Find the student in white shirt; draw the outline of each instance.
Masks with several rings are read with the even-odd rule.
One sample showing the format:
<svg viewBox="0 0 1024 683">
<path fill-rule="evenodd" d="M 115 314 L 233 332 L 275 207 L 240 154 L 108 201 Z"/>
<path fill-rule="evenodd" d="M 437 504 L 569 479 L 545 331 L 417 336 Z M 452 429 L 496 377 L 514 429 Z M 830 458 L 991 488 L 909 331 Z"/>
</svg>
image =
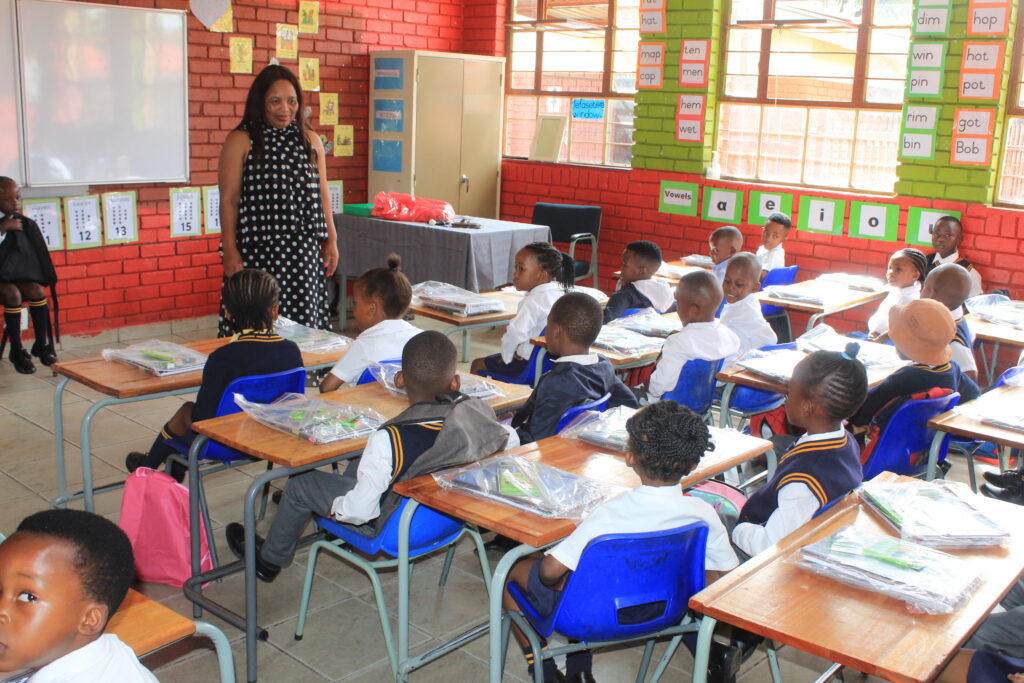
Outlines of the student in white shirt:
<svg viewBox="0 0 1024 683">
<path fill-rule="evenodd" d="M 762 314 L 761 305 L 754 293 L 759 290 L 760 264 L 755 256 L 744 251 L 735 255 L 730 259 L 722 286 L 726 302 L 719 320 L 737 335 L 740 341 L 739 355 L 743 354 L 750 350 L 777 343 L 777 336 Z"/>
<path fill-rule="evenodd" d="M 712 272 L 720 283 L 723 279 L 728 260 L 735 254 L 741 251 L 743 247 L 743 236 L 739 229 L 733 226 L 723 226 L 713 231 L 709 238 L 709 252 L 712 263 Z"/>
<path fill-rule="evenodd" d="M 920 298 L 921 287 L 927 270 L 927 260 L 922 252 L 913 248 L 905 248 L 894 253 L 889 259 L 886 276 L 889 291 L 874 314 L 868 319 L 868 340 L 883 341 L 887 340 L 889 310 L 896 305 L 901 305 Z"/>
<path fill-rule="evenodd" d="M 674 303 L 674 291 L 666 282 L 653 278 L 662 264 L 662 251 L 656 243 L 646 240 L 639 240 L 627 244 L 623 252 L 619 280 L 619 287 L 609 298 L 604 310 L 603 319 L 605 323 L 622 316 L 627 309 L 642 308 L 654 308 L 660 313 L 666 313 Z"/>
<path fill-rule="evenodd" d="M 396 253 L 388 256 L 387 267 L 374 268 L 363 273 L 353 286 L 353 316 L 361 332 L 321 383 L 320 392 L 334 391 L 344 384 L 354 384 L 371 363 L 400 358 L 406 342 L 422 331 L 402 319 L 411 302 L 413 291 L 408 280 L 399 268 L 402 259 Z"/>
<path fill-rule="evenodd" d="M 714 317 L 723 297 L 722 289 L 715 277 L 706 271 L 694 271 L 682 276 L 676 288 L 677 314 L 684 327 L 667 338 L 656 366 L 648 381 L 646 391 L 649 399 L 657 399 L 675 387 L 684 364 L 691 359 L 715 360 L 733 358 L 739 353 L 740 341 L 736 334 Z"/>
<path fill-rule="evenodd" d="M 575 277 L 572 259 L 547 242 L 535 242 L 524 247 L 516 254 L 513 284 L 517 290 L 528 292 L 518 306 L 516 315 L 508 326 L 501 340 L 500 353 L 476 359 L 471 364 L 471 373 L 478 374 L 484 370 L 508 376 L 519 375 L 525 370 L 533 349 L 530 339 L 540 335 L 552 306 L 565 292 L 573 288 Z"/>
<path fill-rule="evenodd" d="M 973 382 L 978 382 L 977 365 L 973 350 L 974 336 L 964 316 L 963 304 L 970 294 L 972 283 L 968 270 L 955 263 L 947 263 L 930 270 L 922 287 L 921 298 L 937 300 L 948 308 L 956 326 L 956 333 L 950 345 L 952 353 L 952 359 Z"/>
<path fill-rule="evenodd" d="M 762 236 L 762 244 L 758 247 L 756 254 L 761 270 L 759 277 L 762 281 L 767 273 L 773 269 L 785 267 L 785 252 L 782 245 L 789 235 L 792 224 L 790 217 L 781 213 L 772 213 L 763 227 Z"/>
<path fill-rule="evenodd" d="M 708 526 L 705 565 L 709 583 L 737 565 L 738 561 L 728 539 L 728 534 L 714 509 L 702 499 L 683 495 L 679 480 L 694 469 L 710 446 L 708 429 L 699 416 L 672 401 L 663 401 L 644 407 L 627 421 L 628 443 L 625 462 L 640 477 L 641 485 L 604 503 L 583 520 L 572 534 L 544 554 L 525 558 L 514 565 L 508 579 L 522 588 L 532 606 L 544 615 L 550 614 L 557 606 L 568 578 L 577 568 L 584 550 L 590 541 L 605 534 L 641 533 L 678 528 L 698 521 Z M 544 681 L 587 681 L 591 668 L 591 652 L 584 651 L 566 656 L 566 678 L 562 678 L 553 660 L 544 659 Z M 513 632 L 526 656 L 532 680 L 534 665 L 528 640 L 514 625 Z M 506 590 L 503 598 L 505 609 L 519 609 Z"/>
<path fill-rule="evenodd" d="M 928 272 L 942 265 L 954 263 L 959 265 L 966 269 L 971 281 L 971 287 L 967 298 L 981 295 L 983 291 L 981 275 L 971 262 L 959 254 L 959 250 L 963 237 L 963 229 L 961 221 L 953 216 L 944 216 L 936 221 L 930 230 L 931 240 L 936 252 L 928 256 Z"/>
<path fill-rule="evenodd" d="M 139 662 L 133 651 L 115 636 L 102 634 L 110 618 L 123 601 L 135 573 L 132 549 L 126 534 L 112 522 L 96 514 L 72 509 L 55 509 L 39 512 L 23 520 L 15 533 L 0 546 L 0 679 L 41 683 L 154 683 L 158 680 Z"/>
</svg>

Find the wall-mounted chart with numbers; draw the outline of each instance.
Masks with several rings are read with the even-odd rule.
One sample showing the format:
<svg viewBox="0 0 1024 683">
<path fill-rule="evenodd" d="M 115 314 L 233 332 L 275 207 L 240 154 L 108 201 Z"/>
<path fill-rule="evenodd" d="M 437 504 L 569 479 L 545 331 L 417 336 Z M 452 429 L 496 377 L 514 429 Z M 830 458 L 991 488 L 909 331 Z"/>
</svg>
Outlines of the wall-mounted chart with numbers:
<svg viewBox="0 0 1024 683">
<path fill-rule="evenodd" d="M 138 241 L 138 228 L 136 206 L 136 194 L 133 190 L 123 192 L 110 192 L 102 194 L 105 240 L 106 244 L 112 244 L 134 242 Z"/>
<path fill-rule="evenodd" d="M 327 181 L 331 207 L 330 209 L 333 214 L 343 213 L 343 181 L 337 180 L 339 181 Z"/>
<path fill-rule="evenodd" d="M 196 187 L 183 187 L 170 190 L 170 220 L 171 237 L 201 236 L 202 193 L 201 189 Z"/>
<path fill-rule="evenodd" d="M 216 234 L 221 232 L 220 215 L 220 204 L 219 187 L 215 185 L 210 186 L 204 186 L 202 189 L 205 229 L 206 234 Z"/>
<path fill-rule="evenodd" d="M 27 199 L 23 201 L 23 214 L 37 223 L 49 251 L 64 249 L 61 202 L 59 198 L 49 198 L 47 199 Z"/>
<path fill-rule="evenodd" d="M 78 249 L 102 246 L 103 242 L 102 225 L 100 214 L 100 198 L 97 194 L 88 196 L 70 197 L 64 199 L 64 207 L 67 241 L 67 249 Z"/>
</svg>

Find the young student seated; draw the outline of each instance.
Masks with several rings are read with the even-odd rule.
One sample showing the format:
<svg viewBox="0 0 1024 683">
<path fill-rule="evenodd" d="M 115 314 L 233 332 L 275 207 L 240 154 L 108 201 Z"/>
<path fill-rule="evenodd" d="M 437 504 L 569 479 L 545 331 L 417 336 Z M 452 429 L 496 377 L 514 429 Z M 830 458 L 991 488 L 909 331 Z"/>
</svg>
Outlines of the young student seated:
<svg viewBox="0 0 1024 683">
<path fill-rule="evenodd" d="M 141 466 L 157 470 L 176 450 L 166 443 L 165 439 L 189 445 L 196 436 L 191 430 L 191 423 L 214 417 L 223 393 L 230 383 L 242 377 L 275 373 L 303 367 L 302 356 L 296 344 L 279 336 L 274 329 L 280 295 L 278 283 L 269 273 L 255 269 L 242 269 L 225 281 L 222 297 L 227 315 L 237 333 L 228 344 L 217 349 L 210 354 L 203 370 L 201 383 L 195 402 L 185 402 L 164 426 L 147 453 L 130 452 L 125 459 L 125 467 L 131 473 Z M 180 482 L 187 471 L 183 465 L 173 463 L 168 472 Z"/>
<path fill-rule="evenodd" d="M 400 271 L 401 258 L 396 254 L 390 254 L 387 260 L 387 266 L 371 269 L 363 273 L 353 285 L 353 316 L 360 333 L 321 383 L 320 392 L 334 391 L 344 384 L 354 384 L 371 363 L 400 358 L 405 343 L 422 331 L 402 319 L 412 300 L 412 289 L 407 277 Z"/>
<path fill-rule="evenodd" d="M 974 336 L 964 316 L 963 304 L 968 297 L 972 284 L 968 271 L 958 264 L 947 263 L 930 270 L 922 287 L 921 299 L 934 299 L 945 305 L 950 311 L 956 327 L 956 334 L 951 344 L 952 359 L 969 378 L 976 383 L 978 378 L 976 359 L 973 352 Z"/>
<path fill-rule="evenodd" d="M 576 569 L 587 544 L 596 537 L 607 534 L 641 533 L 678 528 L 694 522 L 704 522 L 708 527 L 705 564 L 709 583 L 738 564 L 724 527 L 714 509 L 705 501 L 683 494 L 679 480 L 694 469 L 709 446 L 709 433 L 701 418 L 688 409 L 671 401 L 662 401 L 644 407 L 627 421 L 628 447 L 624 461 L 639 477 L 641 485 L 608 501 L 593 511 L 568 537 L 543 554 L 525 558 L 514 564 L 508 579 L 521 587 L 529 602 L 543 615 L 551 614 L 557 606 L 569 575 Z M 543 660 L 544 681 L 592 681 L 591 669 L 592 655 L 588 650 L 566 656 L 566 674 L 564 678 L 552 659 Z M 529 642 L 514 625 L 513 632 L 527 659 L 531 678 L 534 670 Z M 519 609 L 506 589 L 503 599 L 505 609 Z"/>
<path fill-rule="evenodd" d="M 742 252 L 735 255 L 729 260 L 722 286 L 726 303 L 720 316 L 720 322 L 736 334 L 740 342 L 739 354 L 768 345 L 777 343 L 777 336 L 762 314 L 761 305 L 754 293 L 760 289 L 760 264 L 754 255 L 746 252 Z"/>
<path fill-rule="evenodd" d="M 743 235 L 735 226 L 723 226 L 713 231 L 709 238 L 709 251 L 713 266 L 712 271 L 719 282 L 723 281 L 728 260 L 743 248 Z"/>
<path fill-rule="evenodd" d="M 1024 660 L 1000 653 L 981 650 L 961 649 L 946 666 L 935 679 L 936 683 L 1007 683 L 1024 683 Z"/>
<path fill-rule="evenodd" d="M 264 581 L 273 581 L 282 568 L 290 565 L 303 530 L 314 515 L 328 517 L 353 526 L 358 532 L 370 536 L 378 534 L 399 502 L 399 497 L 387 495 L 393 483 L 452 466 L 467 464 L 506 448 L 519 445 L 514 430 L 499 424 L 491 407 L 477 399 L 459 393 L 460 379 L 456 371 L 457 352 L 453 343 L 438 331 L 425 331 L 412 338 L 402 349 L 402 370 L 396 375 L 395 384 L 407 392 L 409 407 L 370 436 L 360 458 L 351 461 L 343 475 L 314 470 L 288 478 L 277 512 L 265 540 L 257 537 L 257 575 Z M 226 529 L 227 544 L 239 559 L 244 556 L 244 526 L 231 522 Z"/>
<path fill-rule="evenodd" d="M 501 340 L 500 353 L 476 359 L 472 362 L 470 370 L 474 375 L 484 370 L 512 376 L 521 374 L 526 368 L 533 349 L 530 338 L 540 335 L 552 306 L 566 291 L 573 288 L 575 277 L 572 259 L 548 243 L 536 242 L 527 245 L 516 254 L 513 284 L 517 290 L 527 292 L 518 306 L 516 315 L 508 326 Z"/>
<path fill-rule="evenodd" d="M 604 309 L 603 320 L 607 322 L 622 316 L 626 310 L 634 308 L 653 308 L 662 313 L 667 312 L 674 302 L 673 289 L 663 281 L 651 278 L 662 265 L 662 254 L 658 245 L 650 241 L 642 240 L 629 243 L 623 251 L 619 289 L 611 295 Z"/>
<path fill-rule="evenodd" d="M 856 360 L 857 344 L 849 343 L 843 353 L 820 351 L 812 353 L 797 364 L 790 382 L 785 411 L 790 424 L 805 429 L 806 433 L 794 442 L 780 459 L 774 476 L 748 499 L 740 513 L 739 522 L 732 532 L 733 544 L 752 557 L 809 521 L 820 508 L 852 491 L 862 480 L 859 445 L 843 426 L 843 421 L 853 414 L 865 399 L 867 380 L 863 364 Z"/>
<path fill-rule="evenodd" d="M 548 316 L 546 337 L 548 350 L 555 358 L 551 369 L 542 376 L 527 402 L 514 416 L 512 426 L 518 430 L 520 443 L 529 443 L 555 434 L 558 423 L 564 412 L 570 408 L 599 398 L 607 393 L 611 393 L 607 408 L 622 406 L 637 407 L 636 396 L 618 379 L 610 361 L 589 350 L 602 328 L 601 306 L 592 296 L 582 293 L 568 293 L 554 303 Z"/>
<path fill-rule="evenodd" d="M 889 312 L 895 305 L 904 304 L 919 298 L 921 287 L 926 271 L 926 258 L 922 252 L 913 248 L 905 248 L 894 253 L 889 259 L 886 276 L 889 291 L 876 311 L 868 320 L 868 340 L 883 341 L 887 339 Z"/>
<path fill-rule="evenodd" d="M 929 272 L 940 265 L 954 263 L 963 267 L 968 271 L 971 281 L 971 287 L 968 298 L 983 294 L 981 274 L 967 259 L 959 255 L 959 250 L 963 237 L 963 228 L 960 220 L 952 216 L 945 216 L 936 221 L 930 231 L 932 244 L 937 251 L 927 257 Z"/>
<path fill-rule="evenodd" d="M 675 388 L 682 368 L 687 361 L 697 359 L 713 361 L 734 358 L 740 350 L 740 341 L 737 335 L 714 316 L 723 298 L 722 288 L 715 276 L 706 271 L 693 271 L 683 276 L 677 285 L 675 294 L 678 316 L 684 327 L 667 338 L 656 366 L 648 381 L 647 396 L 652 400 Z"/>
<path fill-rule="evenodd" d="M 102 632 L 126 596 L 135 572 L 131 543 L 120 527 L 100 515 L 72 509 L 50 509 L 31 515 L 20 523 L 16 532 L 0 545 L 0 680 L 22 683 L 55 683 L 68 680 L 77 683 L 155 683 L 158 679 L 141 665 L 134 652 L 115 635 Z"/>
<path fill-rule="evenodd" d="M 773 269 L 785 267 L 785 252 L 782 245 L 789 235 L 792 224 L 790 217 L 781 213 L 772 213 L 763 227 L 762 236 L 762 244 L 757 248 L 756 256 L 760 264 L 761 271 L 760 276 L 761 281 Z"/>
<path fill-rule="evenodd" d="M 0 301 L 3 305 L 4 325 L 10 347 L 9 358 L 19 374 L 31 374 L 37 371 L 30 357 L 36 356 L 44 366 L 50 366 L 58 360 L 52 345 L 49 303 L 43 287 L 56 285 L 57 277 L 46 243 L 37 224 L 22 213 L 21 195 L 17 181 L 5 176 L 0 176 L 0 261 L 5 273 L 18 273 L 9 281 L 0 281 Z M 35 339 L 30 352 L 23 348 L 21 337 L 21 307 L 28 305 Z"/>
<path fill-rule="evenodd" d="M 863 433 L 876 415 L 893 399 L 909 396 L 935 388 L 945 389 L 960 392 L 960 404 L 977 398 L 980 392 L 977 385 L 965 375 L 959 366 L 950 362 L 952 355 L 950 345 L 955 336 L 956 328 L 948 309 L 936 300 L 919 299 L 906 304 L 894 306 L 889 312 L 889 335 L 900 356 L 910 360 L 912 364 L 899 369 L 869 391 L 866 399 L 849 421 L 849 426 L 857 433 Z"/>
</svg>

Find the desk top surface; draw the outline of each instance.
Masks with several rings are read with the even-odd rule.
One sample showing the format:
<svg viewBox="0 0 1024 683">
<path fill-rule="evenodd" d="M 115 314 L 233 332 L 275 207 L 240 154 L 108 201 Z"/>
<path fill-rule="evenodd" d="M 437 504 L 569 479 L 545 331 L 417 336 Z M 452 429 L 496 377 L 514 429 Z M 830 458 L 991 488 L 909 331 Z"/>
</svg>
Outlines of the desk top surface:
<svg viewBox="0 0 1024 683">
<path fill-rule="evenodd" d="M 967 319 L 971 330 L 978 339 L 997 342 L 1024 347 L 1024 331 L 1008 325 L 989 322 L 974 314 L 967 314 Z"/>
<path fill-rule="evenodd" d="M 514 318 L 523 297 L 518 295 L 500 291 L 486 291 L 479 294 L 501 301 L 505 307 L 505 311 L 469 316 L 459 316 L 452 313 L 420 304 L 412 303 L 408 309 L 413 313 L 431 319 L 440 321 L 457 327 L 507 321 Z"/>
<path fill-rule="evenodd" d="M 489 501 L 462 492 L 442 489 L 429 474 L 396 484 L 394 490 L 429 507 L 535 547 L 544 546 L 567 536 L 577 527 L 572 520 L 544 518 L 512 507 Z M 506 452 L 526 457 L 557 468 L 611 484 L 634 488 L 640 484 L 639 477 L 625 465 L 622 453 L 614 454 L 586 442 L 554 436 Z M 734 431 L 711 428 L 717 448 L 702 458 L 697 468 L 682 480 L 681 485 L 687 487 L 763 453 L 771 447 L 770 442 Z"/>
<path fill-rule="evenodd" d="M 827 314 L 852 308 L 883 299 L 887 295 L 886 291 L 867 292 L 850 288 L 840 283 L 834 282 L 823 282 L 816 279 L 796 283 L 785 287 L 805 289 L 808 295 L 821 297 L 824 302 L 820 304 L 772 296 L 763 291 L 755 294 L 761 303 L 778 306 L 793 310 L 814 313 L 822 313 Z"/>
<path fill-rule="evenodd" d="M 892 681 L 930 681 L 1019 577 L 1024 561 L 1024 508 L 979 496 L 981 504 L 992 511 L 997 519 L 1018 521 L 1003 526 L 1014 533 L 1009 547 L 948 551 L 975 564 L 983 583 L 969 601 L 954 613 L 946 615 L 911 614 L 902 601 L 848 586 L 799 568 L 790 561 L 802 547 L 850 525 L 892 535 L 878 517 L 858 503 L 856 494 L 850 494 L 846 499 L 709 586 L 690 599 L 690 606 L 699 612 L 825 658 Z M 879 480 L 897 481 L 901 478 L 891 473 L 881 473 Z"/>
<path fill-rule="evenodd" d="M 938 416 L 929 421 L 927 427 L 945 432 L 980 440 L 987 441 L 1019 449 L 1024 449 L 1024 432 L 1017 431 L 986 423 L 973 416 L 964 414 L 954 409 Z M 1019 405 L 1024 399 L 1024 387 L 1004 386 L 985 392 L 984 397 L 994 396 L 1005 397 L 1007 401 L 1015 402 Z"/>
</svg>

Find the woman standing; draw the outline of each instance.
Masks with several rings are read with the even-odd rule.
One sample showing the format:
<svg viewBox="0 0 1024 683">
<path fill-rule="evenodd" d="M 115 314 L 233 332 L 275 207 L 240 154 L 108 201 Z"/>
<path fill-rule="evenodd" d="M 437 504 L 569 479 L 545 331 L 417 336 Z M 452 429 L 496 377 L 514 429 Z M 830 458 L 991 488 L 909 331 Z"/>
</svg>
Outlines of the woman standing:
<svg viewBox="0 0 1024 683">
<path fill-rule="evenodd" d="M 270 65 L 262 70 L 250 87 L 241 123 L 226 138 L 219 161 L 220 208 L 224 277 L 229 277 L 243 268 L 258 268 L 275 276 L 281 289 L 280 315 L 314 328 L 329 329 L 330 325 L 324 277 L 334 273 L 338 260 L 337 241 L 327 186 L 325 155 L 320 137 L 304 125 L 302 91 L 294 74 L 284 66 Z M 232 333 L 222 305 L 219 332 L 222 337 Z"/>
</svg>

